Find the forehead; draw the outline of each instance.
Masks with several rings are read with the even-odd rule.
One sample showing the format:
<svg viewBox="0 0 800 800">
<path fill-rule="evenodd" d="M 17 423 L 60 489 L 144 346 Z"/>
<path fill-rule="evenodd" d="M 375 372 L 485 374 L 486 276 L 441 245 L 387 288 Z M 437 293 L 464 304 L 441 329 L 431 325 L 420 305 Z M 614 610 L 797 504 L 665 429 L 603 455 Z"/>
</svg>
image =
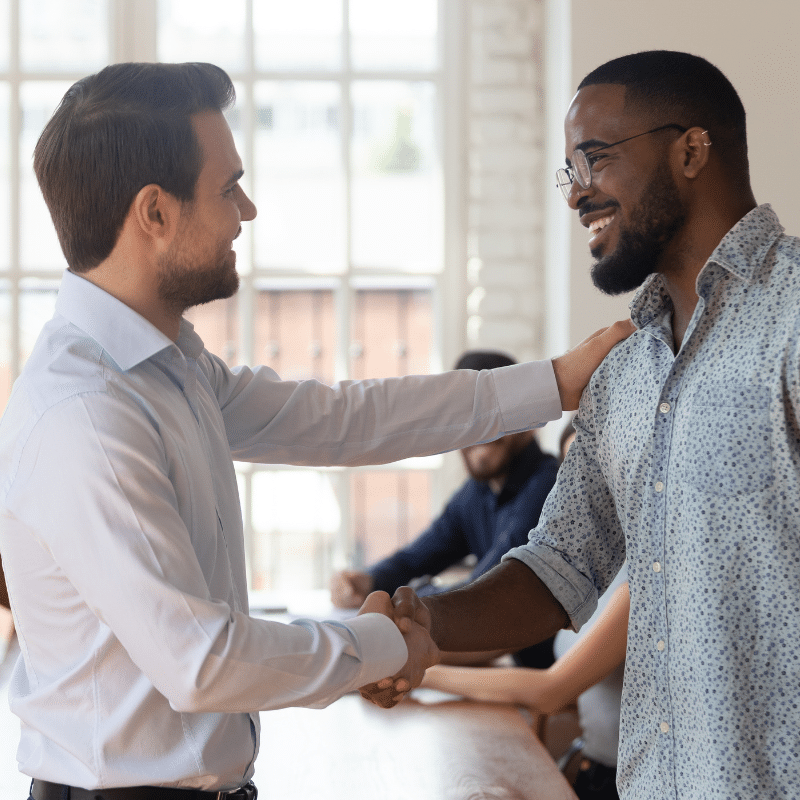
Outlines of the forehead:
<svg viewBox="0 0 800 800">
<path fill-rule="evenodd" d="M 625 86 L 610 84 L 599 84 L 585 87 L 577 92 L 571 103 L 565 119 L 565 148 L 568 158 L 576 148 L 589 142 L 611 143 L 628 136 L 632 121 L 625 109 Z"/>
<path fill-rule="evenodd" d="M 200 178 L 219 182 L 223 184 L 230 179 L 231 175 L 241 169 L 241 160 L 237 151 L 231 130 L 223 114 L 217 111 L 206 111 L 192 116 L 192 122 L 202 154 L 202 165 Z"/>
</svg>

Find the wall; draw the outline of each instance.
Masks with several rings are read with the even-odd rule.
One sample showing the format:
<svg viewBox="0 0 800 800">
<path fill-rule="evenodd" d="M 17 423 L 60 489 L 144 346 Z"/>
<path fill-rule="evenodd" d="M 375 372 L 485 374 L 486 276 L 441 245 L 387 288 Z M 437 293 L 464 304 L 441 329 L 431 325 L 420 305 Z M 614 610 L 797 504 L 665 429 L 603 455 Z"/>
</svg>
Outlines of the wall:
<svg viewBox="0 0 800 800">
<path fill-rule="evenodd" d="M 681 0 L 657 3 L 634 0 L 608 0 L 599 6 L 586 0 L 552 0 L 570 6 L 571 59 L 572 90 L 591 69 L 616 56 L 648 49 L 681 50 L 703 56 L 720 68 L 732 82 L 742 98 L 748 117 L 748 136 L 753 187 L 758 202 L 771 202 L 788 232 L 800 235 L 800 204 L 797 199 L 800 182 L 800 160 L 793 151 L 800 137 L 800 4 L 794 0 L 712 0 L 708 2 Z M 589 257 L 586 232 L 573 213 L 570 224 L 569 339 L 573 344 L 609 320 L 626 315 L 629 298 L 607 298 L 594 289 L 588 277 Z M 563 163 L 563 139 L 560 152 L 548 152 L 548 175 Z M 559 109 L 550 104 L 547 111 L 562 121 L 567 106 Z"/>
<path fill-rule="evenodd" d="M 468 54 L 466 61 L 467 223 L 467 346 L 503 349 L 522 361 L 543 355 L 544 275 L 542 270 L 544 217 L 542 159 L 544 127 L 540 58 L 542 48 L 544 7 L 541 0 L 471 0 L 466 5 L 468 11 L 466 43 Z"/>
</svg>

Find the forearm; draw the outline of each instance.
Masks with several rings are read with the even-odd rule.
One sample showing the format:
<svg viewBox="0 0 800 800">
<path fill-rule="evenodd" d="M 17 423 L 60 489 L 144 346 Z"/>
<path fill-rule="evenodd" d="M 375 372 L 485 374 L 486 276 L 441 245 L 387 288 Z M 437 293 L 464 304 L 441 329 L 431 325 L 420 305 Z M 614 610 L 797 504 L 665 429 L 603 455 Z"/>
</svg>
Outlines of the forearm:
<svg viewBox="0 0 800 800">
<path fill-rule="evenodd" d="M 460 651 L 499 650 L 510 652 L 519 650 L 553 636 L 560 629 L 569 626 L 569 618 L 547 587 L 528 567 L 516 560 L 507 560 L 467 586 L 444 594 L 427 596 L 422 600 L 431 613 L 431 635 L 441 651 Z"/>
<path fill-rule="evenodd" d="M 630 602 L 628 582 L 618 587 L 605 609 L 587 633 L 583 636 L 548 670 L 552 696 L 548 698 L 548 710 L 559 708 L 605 678 L 625 660 Z"/>
<path fill-rule="evenodd" d="M 549 681 L 548 670 L 537 670 L 521 667 L 500 668 L 496 667 L 466 667 L 441 665 L 430 668 L 425 675 L 422 686 L 459 695 L 469 699 L 486 702 L 523 704 L 541 711 L 549 693 Z"/>
</svg>

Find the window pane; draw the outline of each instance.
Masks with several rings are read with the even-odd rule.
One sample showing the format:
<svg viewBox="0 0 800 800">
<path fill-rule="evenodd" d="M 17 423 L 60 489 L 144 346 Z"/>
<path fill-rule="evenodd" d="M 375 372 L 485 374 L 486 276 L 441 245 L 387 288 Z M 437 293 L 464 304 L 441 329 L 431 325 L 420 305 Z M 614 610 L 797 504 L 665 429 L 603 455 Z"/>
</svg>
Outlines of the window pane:
<svg viewBox="0 0 800 800">
<path fill-rule="evenodd" d="M 335 69 L 341 65 L 341 38 L 342 6 L 340 0 L 255 0 L 253 11 L 256 68 L 264 70 L 277 70 L 297 68 L 314 69 Z"/>
<path fill-rule="evenodd" d="M 425 290 L 393 289 L 389 290 L 360 290 L 356 292 L 355 306 L 352 322 L 351 373 L 355 379 L 373 378 L 411 374 L 428 374 L 430 370 L 432 342 L 432 320 L 431 293 Z"/>
<path fill-rule="evenodd" d="M 350 0 L 349 8 L 353 66 L 358 69 L 404 69 L 423 70 L 435 68 L 438 62 L 437 43 L 438 17 L 438 4 L 437 0 L 359 0 Z"/>
<path fill-rule="evenodd" d="M 24 364 L 31 352 L 44 324 L 50 320 L 54 313 L 59 284 L 51 281 L 33 281 L 26 280 L 22 285 L 19 299 L 20 309 L 20 363 Z"/>
<path fill-rule="evenodd" d="M 254 344 L 254 359 L 256 363 L 269 365 L 285 380 L 316 379 L 329 385 L 334 379 L 336 335 L 334 293 L 329 290 L 280 290 L 260 289 L 256 293 Z"/>
<path fill-rule="evenodd" d="M 8 71 L 9 67 L 9 45 L 10 39 L 9 35 L 10 23 L 10 0 L 0 0 L 0 71 Z"/>
<path fill-rule="evenodd" d="M 440 271 L 443 259 L 443 185 L 436 129 L 436 90 L 431 82 L 367 82 L 363 81 L 353 84 L 354 127 L 352 147 L 353 159 L 352 210 L 352 258 L 355 267 L 394 269 L 409 272 Z"/>
<path fill-rule="evenodd" d="M 66 82 L 24 82 L 20 88 L 20 94 L 22 117 L 20 171 L 20 257 L 22 269 L 62 269 L 66 266 L 49 213 L 42 197 L 32 169 L 33 150 L 44 126 L 71 84 Z"/>
<path fill-rule="evenodd" d="M 86 72 L 101 68 L 110 61 L 108 42 L 108 12 L 106 0 L 30 0 L 20 3 L 20 55 L 22 68 L 27 71 Z"/>
<path fill-rule="evenodd" d="M 416 538 L 429 525 L 431 517 L 431 490 L 429 473 L 420 471 L 358 471 L 350 475 L 351 505 L 351 525 L 353 548 L 350 562 L 355 569 L 364 568 L 387 556 Z"/>
<path fill-rule="evenodd" d="M 336 532 L 341 524 L 341 515 L 333 484 L 334 474 L 310 470 L 258 471 L 252 477 L 252 518 L 254 534 L 252 562 L 253 589 L 313 589 L 326 587 L 330 570 L 330 556 Z"/>
<path fill-rule="evenodd" d="M 330 273 L 343 271 L 345 262 L 344 211 L 344 190 L 339 129 L 339 86 L 331 82 L 260 82 L 255 85 L 255 201 L 259 212 L 254 222 L 256 266 Z"/>
<path fill-rule="evenodd" d="M 7 270 L 10 266 L 10 229 L 10 176 L 8 124 L 0 124 L 0 268 Z M 9 112 L 9 85 L 3 82 L 0 86 L 0 119 L 7 120 Z"/>
<path fill-rule="evenodd" d="M 230 72 L 241 71 L 245 66 L 245 23 L 246 5 L 245 0 L 227 0 L 223 3 L 216 0 L 159 0 L 158 29 L 158 48 L 159 60 L 172 62 L 200 61 L 213 63 Z"/>
<path fill-rule="evenodd" d="M 4 409 L 9 397 L 13 381 L 11 359 L 11 310 L 9 288 L 8 281 L 0 281 L 0 409 Z"/>
<path fill-rule="evenodd" d="M 231 367 L 241 363 L 242 359 L 240 343 L 238 305 L 238 295 L 228 299 L 220 300 L 190 308 L 186 311 L 185 316 L 203 340 L 205 347 L 212 353 L 221 357 Z"/>
</svg>

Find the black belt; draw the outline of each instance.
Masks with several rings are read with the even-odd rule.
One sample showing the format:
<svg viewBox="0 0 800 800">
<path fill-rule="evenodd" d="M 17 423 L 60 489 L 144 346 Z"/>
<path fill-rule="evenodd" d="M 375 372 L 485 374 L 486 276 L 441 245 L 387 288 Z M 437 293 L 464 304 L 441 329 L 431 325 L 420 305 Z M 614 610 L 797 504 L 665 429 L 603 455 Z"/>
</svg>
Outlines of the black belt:
<svg viewBox="0 0 800 800">
<path fill-rule="evenodd" d="M 224 791 L 207 791 L 195 789 L 181 789 L 165 787 L 145 786 L 88 790 L 49 782 L 37 779 L 33 781 L 30 794 L 33 800 L 256 800 L 258 793 L 252 781 L 239 789 Z"/>
</svg>

